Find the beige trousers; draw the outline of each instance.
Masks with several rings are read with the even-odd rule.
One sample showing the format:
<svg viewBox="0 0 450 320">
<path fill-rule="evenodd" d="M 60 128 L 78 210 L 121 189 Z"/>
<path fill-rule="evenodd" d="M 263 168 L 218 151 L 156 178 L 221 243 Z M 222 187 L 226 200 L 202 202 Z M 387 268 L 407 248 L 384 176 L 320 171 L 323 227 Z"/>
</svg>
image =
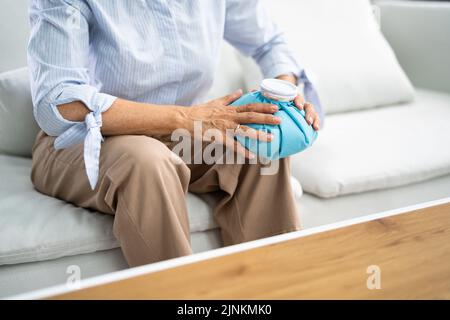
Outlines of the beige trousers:
<svg viewBox="0 0 450 320">
<path fill-rule="evenodd" d="M 187 165 L 181 161 L 174 161 L 174 154 L 169 148 L 171 142 L 163 142 L 147 136 L 128 135 L 107 137 L 102 145 L 100 160 L 100 170 L 99 179 L 95 191 L 90 188 L 84 167 L 82 143 L 64 150 L 54 150 L 53 145 L 54 139 L 40 132 L 36 140 L 33 150 L 32 180 L 37 190 L 47 195 L 61 199 L 80 207 L 87 208 L 115 216 L 113 230 L 120 244 L 125 257 L 131 267 L 171 258 L 191 254 L 189 226 L 185 196 L 188 191 L 199 194 L 213 192 L 220 198 L 214 209 L 214 216 L 220 228 L 224 244 L 229 245 L 300 229 L 289 178 L 290 172 L 288 159 L 280 160 L 278 173 L 273 175 L 260 175 L 261 164 L 241 164 Z"/>
</svg>

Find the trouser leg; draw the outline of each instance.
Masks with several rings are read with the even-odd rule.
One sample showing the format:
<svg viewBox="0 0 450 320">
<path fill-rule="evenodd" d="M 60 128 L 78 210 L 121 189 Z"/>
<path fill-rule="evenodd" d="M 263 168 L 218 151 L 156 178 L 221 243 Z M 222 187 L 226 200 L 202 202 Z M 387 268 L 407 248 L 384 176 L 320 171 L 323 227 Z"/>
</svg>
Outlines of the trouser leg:
<svg viewBox="0 0 450 320">
<path fill-rule="evenodd" d="M 219 199 L 214 209 L 214 216 L 221 230 L 223 240 L 226 245 L 257 239 L 301 229 L 298 212 L 290 182 L 290 159 L 286 158 L 264 164 L 260 162 L 240 164 L 235 162 L 209 165 L 202 163 L 196 164 L 196 160 L 205 158 L 201 155 L 209 144 L 205 142 L 199 150 L 191 146 L 191 158 L 189 166 L 191 173 L 191 180 L 189 191 L 200 194 L 214 192 Z M 178 142 L 167 142 L 168 137 L 161 139 L 173 150 Z"/>
<path fill-rule="evenodd" d="M 219 200 L 214 210 L 215 219 L 220 227 L 223 240 L 225 245 L 229 245 L 262 238 L 300 229 L 299 217 L 290 183 L 290 167 L 289 158 L 278 160 L 278 170 L 269 174 L 262 174 L 265 166 L 261 164 L 216 164 L 205 168 L 205 165 L 190 165 L 193 179 L 201 172 L 200 176 L 190 184 L 189 191 L 197 193 L 202 193 L 214 191 L 219 194 Z"/>
<path fill-rule="evenodd" d="M 33 152 L 32 180 L 37 190 L 43 193 L 66 201 L 78 206 L 109 214 L 114 214 L 114 233 L 119 241 L 126 259 L 130 266 L 135 266 L 189 254 L 191 253 L 187 209 L 185 199 L 190 177 L 190 171 L 184 163 L 173 161 L 172 152 L 163 144 L 157 140 L 146 136 L 126 136 L 108 137 L 102 145 L 99 180 L 95 190 L 91 190 L 85 171 L 83 157 L 83 148 L 82 144 L 63 150 L 55 150 L 53 146 L 54 138 L 49 137 L 41 132 L 36 141 Z"/>
</svg>

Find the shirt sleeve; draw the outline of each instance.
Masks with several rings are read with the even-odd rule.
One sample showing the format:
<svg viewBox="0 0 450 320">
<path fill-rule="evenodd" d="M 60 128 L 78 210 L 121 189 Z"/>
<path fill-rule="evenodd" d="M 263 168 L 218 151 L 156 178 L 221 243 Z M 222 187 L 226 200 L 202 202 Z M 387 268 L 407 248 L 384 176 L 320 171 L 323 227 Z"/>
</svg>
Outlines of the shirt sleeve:
<svg viewBox="0 0 450 320">
<path fill-rule="evenodd" d="M 101 123 L 101 113 L 107 110 L 115 101 L 116 97 L 99 92 L 95 87 L 90 85 L 88 70 L 89 58 L 89 28 L 90 10 L 82 1 L 74 0 L 31 0 L 29 13 L 30 19 L 31 33 L 28 48 L 28 63 L 30 71 L 31 87 L 35 118 L 42 130 L 49 135 L 57 137 L 54 144 L 55 148 L 65 148 L 84 141 L 84 158 L 88 177 L 92 188 L 96 185 L 98 173 L 98 158 L 102 139 L 100 131 Z M 58 111 L 57 106 L 75 101 L 82 101 L 90 111 L 84 122 L 75 122 L 64 119 Z"/>
<path fill-rule="evenodd" d="M 224 38 L 244 55 L 253 57 L 260 67 L 264 76 L 268 78 L 273 78 L 283 74 L 287 74 L 292 73 L 299 77 L 301 69 L 293 52 L 286 43 L 283 33 L 271 19 L 265 10 L 261 1 L 255 0 L 248 0 L 244 1 L 236 0 L 227 0 L 225 27 L 224 34 Z"/>
<path fill-rule="evenodd" d="M 250 56 L 258 63 L 265 78 L 274 78 L 281 75 L 288 74 L 294 74 L 298 80 L 298 85 L 301 85 L 306 100 L 313 103 L 322 121 L 324 117 L 319 97 L 305 70 L 299 63 L 293 51 L 288 45 L 283 33 L 271 19 L 269 15 L 263 7 L 263 2 L 259 0 L 227 0 L 224 39 L 246 56 Z"/>
</svg>

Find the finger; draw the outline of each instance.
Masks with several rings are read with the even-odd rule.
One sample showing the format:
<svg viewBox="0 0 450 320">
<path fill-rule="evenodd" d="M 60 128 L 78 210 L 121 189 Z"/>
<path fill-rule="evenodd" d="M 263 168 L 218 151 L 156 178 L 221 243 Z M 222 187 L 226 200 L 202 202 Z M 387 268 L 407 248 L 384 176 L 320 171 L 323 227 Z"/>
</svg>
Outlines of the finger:
<svg viewBox="0 0 450 320">
<path fill-rule="evenodd" d="M 313 127 L 316 131 L 320 130 L 320 118 L 316 113 L 316 117 L 313 123 Z"/>
<path fill-rule="evenodd" d="M 305 109 L 304 108 L 304 102 L 305 102 L 302 96 L 299 94 L 294 100 L 294 102 L 295 106 L 301 110 Z"/>
<path fill-rule="evenodd" d="M 251 123 L 256 124 L 268 124 L 277 125 L 281 123 L 281 118 L 273 115 L 266 114 L 255 112 L 246 112 L 242 113 L 238 113 L 235 115 L 236 119 L 237 122 L 241 124 L 247 124 Z"/>
<path fill-rule="evenodd" d="M 238 130 L 237 129 L 235 133 L 240 136 L 245 137 L 246 137 L 264 142 L 269 142 L 273 140 L 273 134 L 265 131 L 255 129 L 247 126 L 241 125 Z"/>
<path fill-rule="evenodd" d="M 274 113 L 278 111 L 278 107 L 276 105 L 261 103 L 250 103 L 252 104 L 248 104 L 237 107 L 237 112 L 251 112 L 270 113 Z"/>
<path fill-rule="evenodd" d="M 306 120 L 309 125 L 313 125 L 313 124 L 315 121 L 317 117 L 317 114 L 313 111 L 308 111 L 305 116 Z"/>
<path fill-rule="evenodd" d="M 311 103 L 306 102 L 304 105 L 305 115 L 306 120 L 309 125 L 312 125 L 314 122 L 316 115 L 315 109 Z"/>
<path fill-rule="evenodd" d="M 244 92 L 240 89 L 230 94 L 220 98 L 216 99 L 215 101 L 222 103 L 224 105 L 228 105 L 230 104 L 241 97 L 243 93 Z"/>
</svg>

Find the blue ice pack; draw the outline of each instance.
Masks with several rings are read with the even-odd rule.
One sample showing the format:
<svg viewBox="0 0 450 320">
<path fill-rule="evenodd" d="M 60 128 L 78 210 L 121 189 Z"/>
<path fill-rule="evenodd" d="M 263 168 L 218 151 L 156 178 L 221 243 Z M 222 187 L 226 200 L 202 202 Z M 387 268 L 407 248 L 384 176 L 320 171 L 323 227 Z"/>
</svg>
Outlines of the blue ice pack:
<svg viewBox="0 0 450 320">
<path fill-rule="evenodd" d="M 236 106 L 254 103 L 265 103 L 277 105 L 279 109 L 274 115 L 281 118 L 280 125 L 254 124 L 247 125 L 257 130 L 261 130 L 273 134 L 273 139 L 269 142 L 260 141 L 246 137 L 236 135 L 236 139 L 249 150 L 260 157 L 272 160 L 286 157 L 300 152 L 311 146 L 316 139 L 318 134 L 306 121 L 304 111 L 297 108 L 293 101 L 297 93 L 296 87 L 288 82 L 274 79 L 265 79 L 261 85 L 261 91 L 252 92 L 244 95 L 230 105 Z"/>
</svg>

